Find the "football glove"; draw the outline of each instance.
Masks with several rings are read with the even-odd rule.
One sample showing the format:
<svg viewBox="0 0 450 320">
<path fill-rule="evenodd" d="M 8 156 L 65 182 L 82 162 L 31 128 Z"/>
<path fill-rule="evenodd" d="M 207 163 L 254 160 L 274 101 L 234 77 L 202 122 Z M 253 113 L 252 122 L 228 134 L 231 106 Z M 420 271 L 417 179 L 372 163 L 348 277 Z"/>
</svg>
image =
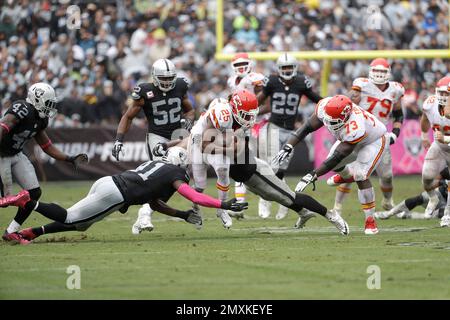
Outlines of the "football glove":
<svg viewBox="0 0 450 320">
<path fill-rule="evenodd" d="M 113 147 L 112 152 L 112 156 L 118 161 L 120 161 L 120 153 L 123 157 L 124 156 L 124 152 L 123 143 L 122 141 L 116 140 Z"/>
<path fill-rule="evenodd" d="M 246 202 L 237 202 L 237 198 L 233 198 L 227 201 L 222 201 L 221 209 L 230 210 L 235 212 L 239 212 L 248 209 L 248 203 Z"/>
<path fill-rule="evenodd" d="M 162 142 L 158 142 L 155 146 L 152 151 L 152 154 L 157 157 L 161 157 L 166 155 L 167 148 L 167 144 Z"/>
<path fill-rule="evenodd" d="M 83 153 L 72 156 L 69 156 L 67 159 L 68 162 L 72 163 L 76 170 L 77 170 L 80 165 L 89 161 L 88 155 Z"/>
<path fill-rule="evenodd" d="M 293 150 L 293 146 L 289 144 L 286 144 L 283 148 L 283 149 L 279 151 L 279 152 L 274 158 L 272 161 L 273 165 L 278 166 L 282 164 L 289 156 L 292 152 Z"/>
<path fill-rule="evenodd" d="M 193 121 L 189 119 L 185 118 L 183 118 L 182 120 L 181 118 L 180 124 L 181 122 L 181 127 L 187 130 L 187 131 L 191 131 L 193 125 Z"/>
<path fill-rule="evenodd" d="M 306 187 L 310 184 L 313 184 L 313 192 L 315 189 L 315 182 L 317 179 L 317 175 L 314 171 L 311 173 L 309 173 L 303 177 L 301 179 L 297 185 L 295 189 L 295 192 L 303 192 Z"/>
</svg>

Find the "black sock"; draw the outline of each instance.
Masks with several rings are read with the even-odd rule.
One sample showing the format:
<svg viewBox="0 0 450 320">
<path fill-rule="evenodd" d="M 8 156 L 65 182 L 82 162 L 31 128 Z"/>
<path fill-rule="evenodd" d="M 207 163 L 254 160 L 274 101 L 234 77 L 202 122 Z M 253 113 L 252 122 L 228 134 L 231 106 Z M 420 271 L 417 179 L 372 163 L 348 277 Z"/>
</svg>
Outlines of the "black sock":
<svg viewBox="0 0 450 320">
<path fill-rule="evenodd" d="M 33 235 L 34 233 L 36 236 L 40 236 L 45 233 L 44 232 L 42 225 L 41 227 L 38 227 L 32 228 Z"/>
<path fill-rule="evenodd" d="M 440 174 L 442 178 L 443 179 L 450 180 L 450 174 L 449 169 L 447 166 L 445 169 L 440 172 Z"/>
<path fill-rule="evenodd" d="M 424 203 L 424 199 L 423 199 L 422 195 L 420 195 L 418 196 L 406 199 L 405 202 L 405 204 L 409 211 L 410 210 L 411 210 L 418 206 L 423 204 Z"/>
<path fill-rule="evenodd" d="M 294 211 L 299 211 L 303 208 L 305 208 L 311 211 L 319 214 L 323 216 L 325 216 L 327 212 L 328 211 L 326 207 L 325 207 L 309 195 L 298 193 L 296 193 L 295 203 L 294 206 L 297 209 L 291 208 L 292 209 L 296 210 Z"/>
<path fill-rule="evenodd" d="M 41 231 L 43 227 L 43 234 L 47 234 L 61 232 L 74 231 L 76 230 L 76 226 L 74 225 L 70 225 L 57 222 L 54 222 L 39 228 L 41 228 Z M 34 233 L 34 228 L 33 231 Z"/>
<path fill-rule="evenodd" d="M 32 209 L 28 209 L 27 207 L 23 208 L 21 208 L 19 207 L 15 216 L 14 219 L 19 225 L 22 225 L 25 221 L 30 215 L 32 211 Z"/>
<path fill-rule="evenodd" d="M 39 202 L 38 207 L 34 210 L 36 211 L 48 218 L 55 221 L 62 223 L 64 223 L 67 217 L 67 210 L 53 203 L 48 204 Z M 34 206 L 36 205 L 36 201 L 30 201 L 27 205 L 31 203 L 32 202 L 34 202 Z"/>
</svg>

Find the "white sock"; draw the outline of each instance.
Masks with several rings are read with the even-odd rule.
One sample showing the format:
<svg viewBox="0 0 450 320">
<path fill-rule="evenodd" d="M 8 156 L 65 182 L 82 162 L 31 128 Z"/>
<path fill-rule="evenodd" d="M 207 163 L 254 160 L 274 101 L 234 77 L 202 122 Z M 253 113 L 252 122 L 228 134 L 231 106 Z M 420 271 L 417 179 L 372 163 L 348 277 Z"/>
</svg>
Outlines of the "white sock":
<svg viewBox="0 0 450 320">
<path fill-rule="evenodd" d="M 358 191 L 358 197 L 361 204 L 366 218 L 373 215 L 375 212 L 375 195 L 373 187 L 365 189 L 362 190 L 360 188 Z"/>
<path fill-rule="evenodd" d="M 237 182 L 235 182 L 235 197 L 237 200 L 238 201 L 243 202 L 245 201 L 246 191 L 246 187 L 243 183 Z"/>
<path fill-rule="evenodd" d="M 141 208 L 145 210 L 139 210 L 139 216 L 149 216 L 151 219 L 151 215 L 153 211 L 148 203 L 144 203 L 146 204 L 143 204 Z"/>
<path fill-rule="evenodd" d="M 20 230 L 21 225 L 14 220 L 13 219 L 7 229 L 8 234 L 9 233 L 13 233 L 16 232 Z"/>
</svg>

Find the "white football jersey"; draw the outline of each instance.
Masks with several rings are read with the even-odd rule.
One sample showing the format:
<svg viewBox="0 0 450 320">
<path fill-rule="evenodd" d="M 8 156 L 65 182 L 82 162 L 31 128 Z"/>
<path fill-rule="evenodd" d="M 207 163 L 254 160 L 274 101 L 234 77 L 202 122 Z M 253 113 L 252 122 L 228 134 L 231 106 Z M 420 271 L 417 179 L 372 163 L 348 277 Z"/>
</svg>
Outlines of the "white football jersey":
<svg viewBox="0 0 450 320">
<path fill-rule="evenodd" d="M 203 113 L 193 127 L 191 131 L 192 134 L 202 134 L 208 127 L 208 120 L 209 118 L 215 129 L 222 131 L 233 128 L 233 118 L 232 109 L 230 105 L 227 100 L 220 98 L 215 98 L 210 104 L 207 111 Z"/>
<path fill-rule="evenodd" d="M 252 72 L 245 76 L 246 77 L 240 78 L 235 75 L 230 77 L 227 82 L 227 84 L 232 93 L 240 89 L 245 89 L 253 93 L 254 93 L 254 88 L 259 86 L 263 87 L 265 80 L 266 82 L 266 77 L 263 75 L 259 73 Z"/>
<path fill-rule="evenodd" d="M 329 130 L 332 135 L 338 140 L 342 142 L 347 142 L 353 144 L 358 144 L 358 146 L 365 146 L 377 140 L 386 133 L 386 126 L 378 119 L 366 111 L 355 104 L 353 104 L 352 112 L 346 124 L 337 132 Z M 331 97 L 327 97 L 319 101 L 316 107 L 315 113 L 319 119 L 323 122 L 324 114 L 324 108 Z"/>
<path fill-rule="evenodd" d="M 431 95 L 424 101 L 423 106 L 423 111 L 428 119 L 431 125 L 433 131 L 437 130 L 442 132 L 444 135 L 449 136 L 450 134 L 450 119 L 448 119 L 444 116 L 440 114 L 438 101 L 435 95 Z M 440 147 L 446 151 L 450 151 L 450 147 L 446 143 L 442 143 L 435 141 Z"/>
<path fill-rule="evenodd" d="M 378 88 L 374 83 L 367 78 L 358 78 L 353 81 L 352 89 L 361 92 L 361 99 L 359 106 L 363 109 L 374 115 L 386 125 L 389 121 L 390 115 L 392 111 L 394 104 L 398 102 L 403 96 L 405 91 L 403 86 L 399 82 L 389 81 L 388 87 L 383 91 Z"/>
</svg>

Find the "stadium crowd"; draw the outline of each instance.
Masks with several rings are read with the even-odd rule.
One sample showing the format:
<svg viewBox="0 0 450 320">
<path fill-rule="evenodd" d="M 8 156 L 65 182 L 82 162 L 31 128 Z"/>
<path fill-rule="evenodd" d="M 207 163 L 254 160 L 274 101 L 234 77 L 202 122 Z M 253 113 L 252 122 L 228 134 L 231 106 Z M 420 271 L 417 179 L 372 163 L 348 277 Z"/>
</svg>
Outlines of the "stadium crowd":
<svg viewBox="0 0 450 320">
<path fill-rule="evenodd" d="M 96 125 L 117 125 L 128 95 L 137 82 L 149 81 L 152 63 L 159 58 L 169 58 L 175 63 L 180 76 L 185 76 L 191 83 L 190 98 L 198 111 L 214 97 L 226 95 L 226 78 L 231 74 L 228 63 L 215 61 L 215 0 L 159 1 L 120 0 L 95 2 L 60 0 L 48 1 L 9 0 L 0 2 L 0 93 L 2 109 L 6 110 L 15 99 L 24 98 L 29 84 L 45 80 L 57 89 L 59 115 L 52 121 L 52 127 L 80 127 Z M 224 1 L 224 52 L 257 51 L 355 50 L 396 49 L 433 49 L 448 48 L 448 2 L 437 0 L 424 1 L 420 0 L 409 1 L 313 0 L 298 1 L 280 0 Z M 393 80 L 403 83 L 406 90 L 403 102 L 407 118 L 418 118 L 423 99 L 434 91 L 435 84 L 450 68 L 450 60 L 395 60 L 392 65 Z M 329 94 L 345 93 L 354 78 L 366 74 L 368 61 L 334 61 L 329 79 Z M 315 87 L 319 86 L 321 61 L 301 61 L 299 70 L 311 78 Z M 274 70 L 274 62 L 257 62 L 256 70 L 267 75 Z M 80 21 L 78 26 L 75 11 L 67 11 L 70 5 L 78 5 Z M 145 125 L 141 117 L 135 121 L 137 125 Z M 305 101 L 301 107 L 308 112 Z"/>
</svg>

